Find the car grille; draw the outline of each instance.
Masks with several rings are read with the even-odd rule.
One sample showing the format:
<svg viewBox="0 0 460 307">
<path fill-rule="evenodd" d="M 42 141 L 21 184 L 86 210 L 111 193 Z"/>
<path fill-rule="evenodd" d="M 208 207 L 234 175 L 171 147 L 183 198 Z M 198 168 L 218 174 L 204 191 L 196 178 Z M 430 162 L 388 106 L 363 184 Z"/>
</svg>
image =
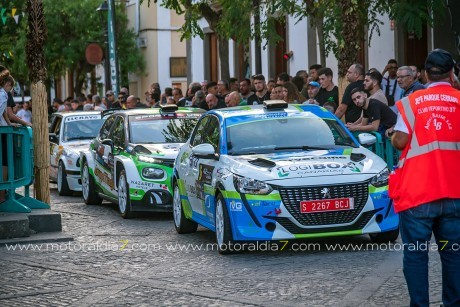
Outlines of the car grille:
<svg viewBox="0 0 460 307">
<path fill-rule="evenodd" d="M 161 161 L 161 164 L 166 166 L 169 167 L 173 168 L 175 160 L 173 159 L 161 159 L 162 163 Z"/>
<path fill-rule="evenodd" d="M 366 182 L 339 185 L 325 186 L 327 185 L 299 187 L 278 187 L 279 192 L 283 203 L 289 212 L 301 225 L 308 226 L 328 225 L 350 223 L 356 219 L 366 204 L 368 197 L 368 188 L 369 184 L 367 180 Z M 350 210 L 312 213 L 305 214 L 300 212 L 300 202 L 310 200 L 318 200 L 322 199 L 322 195 L 321 190 L 326 187 L 329 188 L 331 199 L 354 197 L 354 209 Z"/>
<path fill-rule="evenodd" d="M 364 228 L 379 209 L 375 210 L 366 212 L 361 215 L 356 222 L 350 225 L 345 226 L 341 226 L 322 228 L 310 228 L 308 229 L 302 228 L 293 223 L 289 218 L 284 217 L 264 216 L 277 222 L 292 234 L 309 234 L 330 232 L 347 231 L 359 230 Z"/>
</svg>

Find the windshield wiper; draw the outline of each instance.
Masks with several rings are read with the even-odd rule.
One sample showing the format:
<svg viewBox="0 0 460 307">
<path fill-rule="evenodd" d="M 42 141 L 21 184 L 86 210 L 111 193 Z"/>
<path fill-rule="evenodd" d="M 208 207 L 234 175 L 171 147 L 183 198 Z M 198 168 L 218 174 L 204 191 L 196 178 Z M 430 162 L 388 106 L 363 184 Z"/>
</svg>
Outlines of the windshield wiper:
<svg viewBox="0 0 460 307">
<path fill-rule="evenodd" d="M 301 146 L 284 146 L 275 147 L 274 150 L 289 150 L 293 149 L 310 150 L 329 150 L 330 148 L 323 147 L 317 146 L 312 146 L 305 145 Z"/>
</svg>

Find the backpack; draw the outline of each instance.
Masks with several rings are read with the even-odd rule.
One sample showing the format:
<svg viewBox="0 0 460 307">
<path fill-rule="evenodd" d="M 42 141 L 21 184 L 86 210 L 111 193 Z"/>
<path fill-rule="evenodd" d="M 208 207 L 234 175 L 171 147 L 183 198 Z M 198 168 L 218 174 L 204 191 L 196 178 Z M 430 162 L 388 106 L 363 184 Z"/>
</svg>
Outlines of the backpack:
<svg viewBox="0 0 460 307">
<path fill-rule="evenodd" d="M 388 77 L 387 82 L 387 84 L 385 92 L 385 96 L 386 96 L 388 102 L 388 106 L 394 106 L 395 104 L 394 94 L 395 94 L 397 84 L 397 80 L 394 81 L 394 84 L 391 96 L 389 93 L 390 84 L 390 80 Z"/>
</svg>

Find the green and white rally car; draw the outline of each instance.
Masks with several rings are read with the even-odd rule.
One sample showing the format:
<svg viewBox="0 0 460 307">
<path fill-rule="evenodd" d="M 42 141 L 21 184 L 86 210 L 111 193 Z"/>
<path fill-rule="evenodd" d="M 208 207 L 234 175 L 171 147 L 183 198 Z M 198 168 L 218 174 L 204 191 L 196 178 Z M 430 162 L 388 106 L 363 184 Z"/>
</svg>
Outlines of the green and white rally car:
<svg viewBox="0 0 460 307">
<path fill-rule="evenodd" d="M 119 204 L 119 209 L 123 218 L 129 218 L 134 211 L 172 211 L 172 190 L 170 184 L 173 165 L 180 146 L 186 142 L 198 119 L 205 110 L 193 108 L 179 108 L 175 106 L 166 106 L 162 108 L 124 110 L 116 112 L 107 118 L 98 135 L 91 143 L 88 150 L 81 153 L 81 173 L 83 198 L 86 204 L 100 204 L 103 199 Z"/>
</svg>

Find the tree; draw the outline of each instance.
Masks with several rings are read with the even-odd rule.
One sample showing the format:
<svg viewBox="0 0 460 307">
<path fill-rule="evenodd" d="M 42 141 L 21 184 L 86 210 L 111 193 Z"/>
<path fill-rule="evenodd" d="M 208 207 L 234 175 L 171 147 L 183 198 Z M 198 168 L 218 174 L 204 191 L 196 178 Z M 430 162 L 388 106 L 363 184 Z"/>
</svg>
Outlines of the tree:
<svg viewBox="0 0 460 307">
<path fill-rule="evenodd" d="M 26 47 L 27 63 L 29 67 L 29 76 L 31 83 L 31 89 L 34 107 L 32 109 L 34 121 L 34 170 L 36 198 L 46 203 L 50 204 L 49 175 L 49 164 L 50 150 L 48 137 L 47 108 L 47 95 L 46 88 L 44 83 L 47 77 L 47 73 L 45 65 L 45 58 L 43 49 L 47 36 L 47 30 L 43 10 L 43 4 L 42 0 L 27 0 L 28 23 L 27 32 L 27 43 Z"/>
<path fill-rule="evenodd" d="M 107 24 L 96 11 L 102 1 L 96 0 L 62 1 L 43 0 L 43 4 L 45 20 L 48 30 L 48 39 L 44 46 L 47 70 L 50 78 L 59 78 L 69 71 L 77 78 L 74 84 L 75 92 L 79 93 L 86 81 L 87 73 L 93 70 L 94 66 L 87 63 L 85 57 L 85 49 L 88 43 L 97 42 L 104 46 L 104 34 Z M 122 84 L 128 84 L 127 78 L 128 72 L 145 73 L 145 60 L 136 45 L 136 36 L 132 30 L 127 28 L 127 17 L 124 13 L 123 2 L 116 7 L 117 21 L 117 31 L 118 55 L 121 68 Z M 7 64 L 15 77 L 20 83 L 26 83 L 29 68 L 25 61 L 26 30 L 25 23 L 20 20 L 19 25 L 10 28 L 8 32 L 2 32 L 0 36 L 0 41 L 10 41 L 9 45 L 4 44 L 0 45 L 0 50 L 10 48 L 6 46 L 12 45 L 13 56 Z M 19 0 L 14 2 L 19 12 L 25 7 L 21 3 L 25 4 L 25 0 Z"/>
</svg>

